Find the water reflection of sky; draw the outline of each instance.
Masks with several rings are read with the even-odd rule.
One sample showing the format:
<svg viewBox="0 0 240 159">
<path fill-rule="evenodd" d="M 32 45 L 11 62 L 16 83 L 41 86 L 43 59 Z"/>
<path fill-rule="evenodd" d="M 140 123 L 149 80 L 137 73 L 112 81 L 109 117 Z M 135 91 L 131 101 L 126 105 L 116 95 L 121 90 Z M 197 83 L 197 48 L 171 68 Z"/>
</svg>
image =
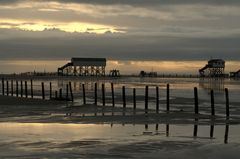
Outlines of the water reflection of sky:
<svg viewBox="0 0 240 159">
<path fill-rule="evenodd" d="M 220 125 L 214 126 L 213 136 L 210 138 L 210 134 L 211 129 L 210 125 L 199 125 L 197 131 L 197 135 L 193 137 L 194 125 L 167 125 L 163 124 L 139 125 L 125 125 L 117 124 L 112 125 L 106 124 L 102 125 L 86 124 L 62 124 L 20 123 L 0 123 L 0 141 L 1 145 L 0 150 L 1 151 L 0 156 L 10 158 L 16 156 L 21 157 L 42 155 L 48 158 L 52 158 L 54 156 L 72 158 L 72 154 L 76 156 L 83 155 L 95 155 L 91 157 L 102 158 L 102 154 L 106 157 L 114 158 L 118 155 L 126 155 L 129 157 L 138 157 L 142 155 L 158 158 L 160 154 L 168 152 L 166 157 L 175 158 L 174 155 L 178 151 L 194 153 L 198 149 L 201 153 L 196 153 L 201 156 L 208 154 L 216 153 L 219 148 L 229 156 L 236 157 L 235 154 L 230 154 L 239 152 L 239 138 L 240 130 L 238 125 L 230 125 L 228 128 L 224 125 Z M 236 147 L 229 152 L 228 147 L 233 147 L 233 145 Z M 207 154 L 200 154 L 204 151 Z M 218 154 L 214 157 L 220 157 Z M 206 146 L 209 148 L 205 150 Z"/>
</svg>

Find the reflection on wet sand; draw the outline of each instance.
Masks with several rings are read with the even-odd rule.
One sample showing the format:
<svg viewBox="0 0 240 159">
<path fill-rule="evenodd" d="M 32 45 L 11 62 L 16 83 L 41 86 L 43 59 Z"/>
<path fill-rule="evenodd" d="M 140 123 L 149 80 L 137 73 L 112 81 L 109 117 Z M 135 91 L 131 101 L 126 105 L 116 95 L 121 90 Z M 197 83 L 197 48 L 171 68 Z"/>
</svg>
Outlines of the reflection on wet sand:
<svg viewBox="0 0 240 159">
<path fill-rule="evenodd" d="M 216 92 L 223 92 L 225 87 L 224 86 L 224 78 L 200 78 L 199 81 L 199 87 L 200 87 L 208 91 L 209 93 L 212 89 L 213 90 Z"/>
</svg>

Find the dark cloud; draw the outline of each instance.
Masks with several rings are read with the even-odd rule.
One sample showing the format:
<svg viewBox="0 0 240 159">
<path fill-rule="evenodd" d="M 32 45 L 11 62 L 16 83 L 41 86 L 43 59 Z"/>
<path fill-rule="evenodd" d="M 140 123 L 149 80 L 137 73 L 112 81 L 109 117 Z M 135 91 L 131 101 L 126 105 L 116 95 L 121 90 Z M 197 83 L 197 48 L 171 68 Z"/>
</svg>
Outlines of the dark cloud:
<svg viewBox="0 0 240 159">
<path fill-rule="evenodd" d="M 73 57 L 105 57 L 109 59 L 153 60 L 195 60 L 207 59 L 211 57 L 229 59 L 240 60 L 240 55 L 239 53 L 240 49 L 239 45 L 240 37 L 216 38 L 195 38 L 173 37 L 152 36 L 122 35 L 100 35 L 81 33 L 83 34 L 75 34 L 69 35 L 64 38 L 52 37 L 42 37 L 35 38 L 31 37 L 25 38 L 22 37 L 18 38 L 13 38 L 0 40 L 0 57 L 3 59 L 17 59 L 21 58 L 24 59 L 28 58 L 39 59 L 63 59 Z M 50 33 L 51 31 L 45 32 Z"/>
</svg>

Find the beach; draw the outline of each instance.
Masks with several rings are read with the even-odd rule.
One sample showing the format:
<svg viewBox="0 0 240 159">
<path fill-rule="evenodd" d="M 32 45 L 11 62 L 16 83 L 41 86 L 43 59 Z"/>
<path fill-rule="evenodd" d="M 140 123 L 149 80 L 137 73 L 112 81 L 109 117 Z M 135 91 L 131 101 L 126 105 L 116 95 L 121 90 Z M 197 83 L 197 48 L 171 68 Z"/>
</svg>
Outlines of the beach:
<svg viewBox="0 0 240 159">
<path fill-rule="evenodd" d="M 56 80 L 34 80 L 34 93 L 37 98 L 30 98 L 10 96 L 0 96 L 0 112 L 1 145 L 0 143 L 1 158 L 56 158 L 60 157 L 69 158 L 202 158 L 207 156 L 209 158 L 237 158 L 240 149 L 239 144 L 239 125 L 240 121 L 238 94 L 239 89 L 238 85 L 238 81 L 221 81 L 217 88 L 222 88 L 229 87 L 230 101 L 230 117 L 226 117 L 225 107 L 224 90 L 220 89 L 216 89 L 215 98 L 215 116 L 211 116 L 210 99 L 209 93 L 211 82 L 199 83 L 199 79 L 182 79 L 146 78 L 144 79 L 134 78 L 129 79 L 101 80 L 85 80 L 76 79 Z M 64 85 L 70 81 L 73 83 L 74 102 L 69 101 L 49 100 L 46 92 L 46 100 L 41 100 L 41 95 L 40 86 L 41 82 L 47 83 L 50 81 L 53 83 L 53 89 L 57 90 L 61 87 L 64 91 Z M 97 105 L 94 104 L 94 84 L 96 81 L 100 86 L 103 82 L 106 87 L 106 101 L 105 106 L 103 106 L 101 94 L 101 87 L 99 87 Z M 194 102 L 193 87 L 195 86 L 199 87 L 199 114 L 194 114 Z M 149 107 L 147 115 L 144 108 L 145 102 L 144 93 L 145 85 L 149 85 Z M 170 111 L 166 112 L 166 84 L 170 81 Z M 156 95 L 155 88 L 158 85 L 160 89 L 159 106 L 159 113 L 156 112 Z M 136 109 L 133 108 L 132 95 L 132 88 L 137 88 L 137 102 Z M 115 107 L 112 106 L 110 83 L 114 82 L 115 94 Z M 126 109 L 122 104 L 122 85 L 126 86 Z M 86 84 L 86 104 L 83 104 L 82 88 L 82 84 Z M 216 87 L 216 80 L 214 87 Z"/>
</svg>

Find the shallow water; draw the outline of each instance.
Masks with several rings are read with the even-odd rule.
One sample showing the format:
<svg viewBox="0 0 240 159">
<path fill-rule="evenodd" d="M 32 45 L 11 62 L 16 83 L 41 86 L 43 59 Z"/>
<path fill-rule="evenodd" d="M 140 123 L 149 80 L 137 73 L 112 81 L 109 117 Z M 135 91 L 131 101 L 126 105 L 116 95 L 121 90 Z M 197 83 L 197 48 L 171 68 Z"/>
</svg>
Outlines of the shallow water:
<svg viewBox="0 0 240 159">
<path fill-rule="evenodd" d="M 106 124 L 64 124 L 52 123 L 48 124 L 36 123 L 0 123 L 0 158 L 86 158 L 165 158 L 201 158 L 206 156 L 209 158 L 238 158 L 240 153 L 240 129 L 239 125 L 231 125 L 228 127 L 224 125 L 220 125 L 214 126 L 213 137 L 210 137 L 210 126 L 206 125 L 199 125 L 194 137 L 194 125 L 167 125 L 163 124 L 139 125 L 124 125 L 118 124 L 114 125 Z"/>
</svg>

